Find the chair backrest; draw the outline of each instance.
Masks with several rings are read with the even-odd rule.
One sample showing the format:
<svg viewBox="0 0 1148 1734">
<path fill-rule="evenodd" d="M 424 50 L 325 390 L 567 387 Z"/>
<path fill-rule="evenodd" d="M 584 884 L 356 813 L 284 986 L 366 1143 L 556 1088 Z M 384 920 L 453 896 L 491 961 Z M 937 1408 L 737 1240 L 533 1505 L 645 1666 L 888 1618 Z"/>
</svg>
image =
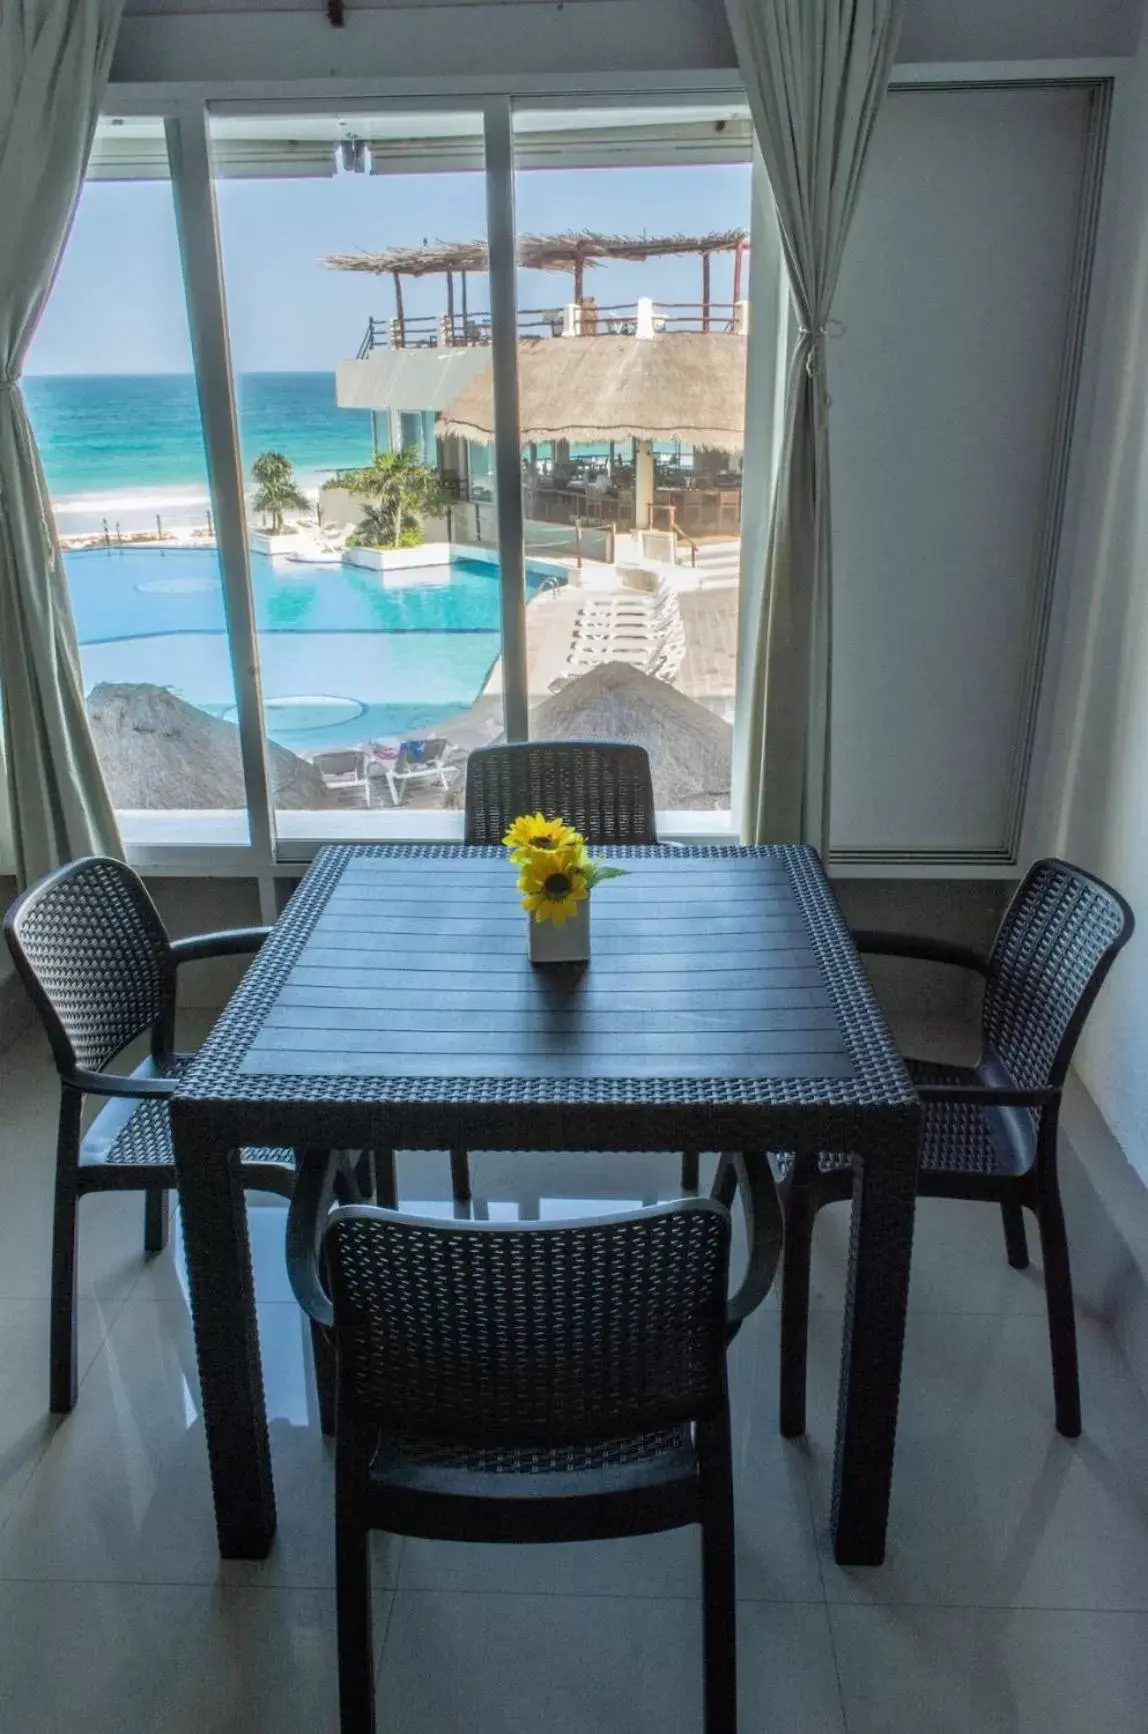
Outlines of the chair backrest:
<svg viewBox="0 0 1148 1734">
<path fill-rule="evenodd" d="M 722 1204 L 694 1198 L 651 1210 L 572 1224 L 533 1226 L 420 1220 L 360 1205 L 339 1210 L 331 1217 L 324 1244 L 334 1307 L 341 1401 L 353 1416 L 390 1429 L 447 1441 L 523 1444 L 618 1437 L 716 1413 L 723 1398 L 730 1218 Z"/>
<path fill-rule="evenodd" d="M 167 933 L 143 882 L 127 865 L 111 858 L 87 857 L 59 868 L 23 893 L 8 910 L 3 930 L 15 963 L 47 1032 L 58 1068 L 65 1076 L 78 1068 L 98 1072 L 133 1039 L 168 1015 L 174 999 L 174 967 Z"/>
<path fill-rule="evenodd" d="M 420 770 L 433 770 L 438 768 L 448 748 L 448 743 L 444 738 L 428 737 L 403 741 L 400 746 L 395 769 L 402 773 L 416 773 Z"/>
<path fill-rule="evenodd" d="M 332 749 L 313 754 L 312 764 L 324 776 L 344 777 L 349 776 L 362 777 L 366 775 L 368 759 L 365 752 L 352 749 Z"/>
<path fill-rule="evenodd" d="M 1135 920 L 1127 903 L 1112 888 L 1082 870 L 1055 858 L 1036 861 L 1012 898 L 995 939 L 989 961 L 982 1017 L 985 1056 L 1002 1060 L 1011 1078 L 1023 1088 L 1062 1085 L 1087 1014 L 1116 956 L 1131 936 Z"/>
<path fill-rule="evenodd" d="M 600 742 L 533 741 L 484 747 L 472 751 L 467 762 L 465 805 L 465 842 L 472 844 L 499 844 L 512 821 L 522 814 L 540 812 L 549 818 L 561 818 L 581 832 L 590 846 L 657 843 L 652 782 L 648 754 L 638 745 Z"/>
</svg>

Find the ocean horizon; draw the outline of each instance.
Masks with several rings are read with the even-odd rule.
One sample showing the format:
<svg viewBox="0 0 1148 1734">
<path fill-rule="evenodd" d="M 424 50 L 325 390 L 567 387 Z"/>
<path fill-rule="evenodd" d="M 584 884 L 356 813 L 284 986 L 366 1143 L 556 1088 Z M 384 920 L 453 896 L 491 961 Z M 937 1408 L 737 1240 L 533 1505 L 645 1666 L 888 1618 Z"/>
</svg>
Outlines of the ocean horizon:
<svg viewBox="0 0 1148 1734">
<path fill-rule="evenodd" d="M 22 384 L 60 532 L 66 536 L 149 529 L 161 518 L 165 530 L 186 530 L 206 524 L 210 502 L 195 380 L 192 374 L 26 375 Z M 236 376 L 236 402 L 245 485 L 251 486 L 251 464 L 262 451 L 278 450 L 292 461 L 300 487 L 314 498 L 330 473 L 367 464 L 375 452 L 370 411 L 337 406 L 334 372 L 243 373 Z M 574 445 L 575 454 L 604 457 L 610 445 L 600 442 Z M 656 450 L 673 453 L 675 442 L 658 441 Z"/>
<path fill-rule="evenodd" d="M 146 520 L 160 513 L 182 524 L 203 520 L 208 504 L 207 474 L 194 376 L 189 374 L 27 375 L 22 383 L 55 511 L 65 532 L 97 526 L 102 516 Z M 246 373 L 236 376 L 237 417 L 245 479 L 250 480 L 250 464 L 263 450 L 280 450 L 293 462 L 301 486 L 313 492 L 331 471 L 368 463 L 374 449 L 369 411 L 338 408 L 334 374 L 330 372 Z"/>
</svg>

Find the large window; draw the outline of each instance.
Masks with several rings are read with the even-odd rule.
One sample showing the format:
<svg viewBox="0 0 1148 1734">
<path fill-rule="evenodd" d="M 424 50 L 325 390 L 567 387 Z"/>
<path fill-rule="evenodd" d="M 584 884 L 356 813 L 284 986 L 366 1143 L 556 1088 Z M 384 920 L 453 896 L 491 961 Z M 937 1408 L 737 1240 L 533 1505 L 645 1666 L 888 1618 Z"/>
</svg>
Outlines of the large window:
<svg viewBox="0 0 1148 1734">
<path fill-rule="evenodd" d="M 65 258 L 29 355 L 24 384 L 63 546 L 89 712 L 101 764 L 127 839 L 179 839 L 193 831 L 214 843 L 247 841 L 247 806 L 234 713 L 235 695 L 162 122 L 101 123 Z"/>
<path fill-rule="evenodd" d="M 486 261 L 482 115 L 475 113 L 213 123 L 216 192 L 237 406 L 243 438 L 250 568 L 268 749 L 277 784 L 275 821 L 283 837 L 371 834 L 384 816 L 459 805 L 468 746 L 501 728 L 499 566 L 489 462 L 469 468 L 467 443 L 439 434 L 439 418 L 471 377 L 490 368 L 491 338 Z M 311 176 L 273 171 L 292 166 L 301 138 L 317 153 Z M 263 161 L 242 169 L 235 152 L 258 143 Z M 454 268 L 451 245 L 467 263 Z"/>
<path fill-rule="evenodd" d="M 457 834 L 468 753 L 525 725 L 533 735 L 637 739 L 651 751 L 659 807 L 708 828 L 730 803 L 749 271 L 750 127 L 738 102 L 568 109 L 495 102 L 332 114 L 221 111 L 179 123 L 174 204 L 163 121 L 103 121 L 72 238 L 29 364 L 28 395 L 63 540 L 97 746 L 130 842 L 255 843 L 291 858 L 325 838 Z M 520 419 L 493 411 L 516 377 Z"/>
<path fill-rule="evenodd" d="M 527 612 L 530 727 L 533 735 L 636 740 L 650 752 L 658 808 L 682 811 L 729 809 L 734 711 L 748 301 L 748 251 L 751 199 L 748 115 L 735 105 L 706 110 L 525 112 L 516 115 L 520 429 L 528 546 L 561 560 L 567 581 Z M 468 398 L 481 418 L 476 384 Z"/>
</svg>

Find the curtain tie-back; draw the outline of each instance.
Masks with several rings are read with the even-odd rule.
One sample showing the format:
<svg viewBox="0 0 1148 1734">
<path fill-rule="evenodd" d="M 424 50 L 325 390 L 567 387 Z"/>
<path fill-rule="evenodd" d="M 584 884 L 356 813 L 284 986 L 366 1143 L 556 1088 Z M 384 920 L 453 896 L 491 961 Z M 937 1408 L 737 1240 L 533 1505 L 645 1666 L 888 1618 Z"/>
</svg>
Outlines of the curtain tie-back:
<svg viewBox="0 0 1148 1734">
<path fill-rule="evenodd" d="M 16 389 L 19 383 L 20 376 L 14 372 L 0 370 L 0 391 L 12 391 Z"/>
<path fill-rule="evenodd" d="M 831 318 L 814 329 L 804 325 L 798 325 L 798 334 L 801 339 L 809 340 L 810 346 L 806 361 L 806 370 L 811 379 L 824 365 L 824 345 L 827 340 L 839 340 L 845 335 L 846 327 L 839 319 Z"/>
</svg>

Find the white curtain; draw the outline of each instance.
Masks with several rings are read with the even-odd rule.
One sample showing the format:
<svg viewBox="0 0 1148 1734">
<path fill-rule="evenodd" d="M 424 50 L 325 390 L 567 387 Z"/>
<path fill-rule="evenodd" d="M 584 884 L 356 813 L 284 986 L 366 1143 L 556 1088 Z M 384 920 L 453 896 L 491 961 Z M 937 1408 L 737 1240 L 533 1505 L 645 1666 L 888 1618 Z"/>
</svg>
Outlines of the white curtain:
<svg viewBox="0 0 1148 1734">
<path fill-rule="evenodd" d="M 0 0 L 0 668 L 11 820 L 18 879 L 27 884 L 61 862 L 89 852 L 122 853 L 122 846 L 87 721 L 76 638 L 60 551 L 46 485 L 19 384 L 23 361 L 56 271 L 70 228 L 106 83 L 123 0 Z"/>
<path fill-rule="evenodd" d="M 832 301 L 872 131 L 889 83 L 903 16 L 905 0 L 725 0 L 757 137 L 776 203 L 798 327 L 787 383 L 784 436 L 765 559 L 741 618 L 750 640 L 742 663 L 749 681 L 739 696 L 745 718 L 742 832 L 747 841 L 808 841 L 827 852 L 830 786 L 830 692 L 832 661 L 832 597 L 826 339 L 830 334 Z"/>
</svg>

